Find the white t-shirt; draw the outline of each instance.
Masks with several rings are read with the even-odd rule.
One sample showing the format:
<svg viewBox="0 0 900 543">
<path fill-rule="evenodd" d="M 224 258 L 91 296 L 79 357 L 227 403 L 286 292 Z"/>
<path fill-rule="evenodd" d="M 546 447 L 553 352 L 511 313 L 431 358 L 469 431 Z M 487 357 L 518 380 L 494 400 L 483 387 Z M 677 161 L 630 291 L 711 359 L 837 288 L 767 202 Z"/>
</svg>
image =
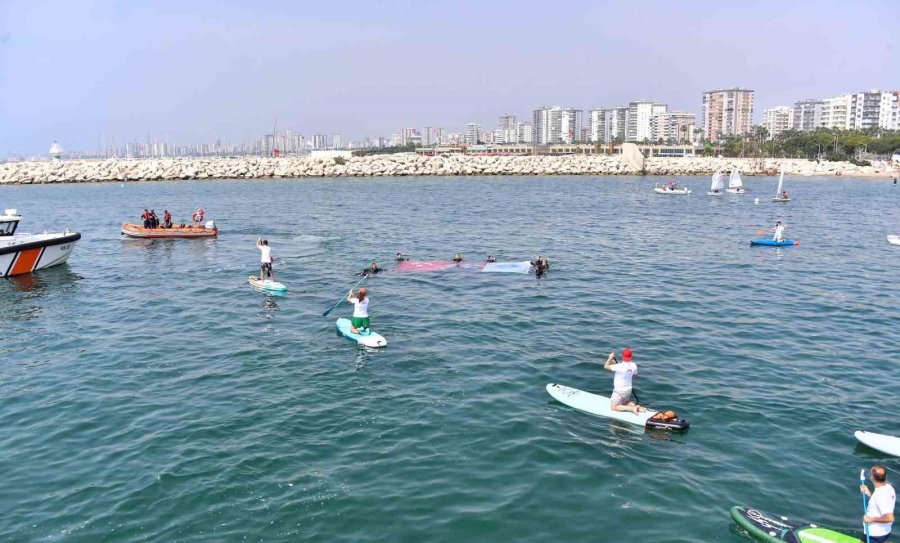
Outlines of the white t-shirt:
<svg viewBox="0 0 900 543">
<path fill-rule="evenodd" d="M 894 489 L 889 483 L 883 486 L 875 488 L 869 501 L 867 506 L 866 515 L 872 517 L 881 517 L 894 511 L 896 498 Z M 868 524 L 870 536 L 880 537 L 886 535 L 891 532 L 892 523 L 888 522 L 873 522 Z"/>
<path fill-rule="evenodd" d="M 637 365 L 633 362 L 622 362 L 610 365 L 610 369 L 615 372 L 614 381 L 614 390 L 619 391 L 624 391 L 632 389 L 632 377 L 638 373 Z"/>
<path fill-rule="evenodd" d="M 779 225 L 774 228 L 774 238 L 775 240 L 779 240 L 783 239 L 783 235 L 784 227 L 783 225 Z"/>
<path fill-rule="evenodd" d="M 259 248 L 261 252 L 261 258 L 260 263 L 272 263 L 271 252 L 271 247 L 267 245 L 260 245 Z"/>
<path fill-rule="evenodd" d="M 368 318 L 368 312 L 369 298 L 367 297 L 362 300 L 360 300 L 354 297 L 349 300 L 354 306 L 354 311 L 352 316 L 356 318 Z"/>
</svg>

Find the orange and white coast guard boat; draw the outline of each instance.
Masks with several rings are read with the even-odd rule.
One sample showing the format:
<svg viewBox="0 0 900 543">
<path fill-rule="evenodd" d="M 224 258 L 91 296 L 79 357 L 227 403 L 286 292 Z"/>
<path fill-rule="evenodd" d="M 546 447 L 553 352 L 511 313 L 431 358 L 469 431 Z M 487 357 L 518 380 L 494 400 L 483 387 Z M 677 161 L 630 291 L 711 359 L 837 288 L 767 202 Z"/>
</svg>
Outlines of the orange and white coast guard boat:
<svg viewBox="0 0 900 543">
<path fill-rule="evenodd" d="M 214 221 L 210 220 L 203 225 L 192 225 L 178 226 L 174 225 L 170 228 L 161 227 L 151 228 L 146 228 L 139 224 L 123 223 L 121 229 L 122 234 L 136 238 L 152 239 L 163 238 L 205 238 L 217 236 L 218 229 Z"/>
<path fill-rule="evenodd" d="M 49 233 L 45 232 L 40 234 L 15 233 L 21 218 L 15 209 L 6 209 L 0 217 L 0 273 L 2 277 L 20 275 L 64 263 L 73 249 L 75 242 L 81 238 L 81 233 L 67 231 L 61 233 Z"/>
</svg>

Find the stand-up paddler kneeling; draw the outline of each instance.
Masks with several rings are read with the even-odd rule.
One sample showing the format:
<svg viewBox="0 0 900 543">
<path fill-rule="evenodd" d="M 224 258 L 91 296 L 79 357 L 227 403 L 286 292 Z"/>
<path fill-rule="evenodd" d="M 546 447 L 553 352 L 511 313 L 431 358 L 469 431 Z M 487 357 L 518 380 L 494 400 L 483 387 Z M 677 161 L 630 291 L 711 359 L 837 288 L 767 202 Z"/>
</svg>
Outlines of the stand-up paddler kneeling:
<svg viewBox="0 0 900 543">
<path fill-rule="evenodd" d="M 365 288 L 360 288 L 355 297 L 352 289 L 348 292 L 347 302 L 354 305 L 354 309 L 351 321 L 350 331 L 355 334 L 360 333 L 360 330 L 367 330 L 370 326 L 368 312 L 369 298 L 365 297 L 367 292 Z"/>
<path fill-rule="evenodd" d="M 631 401 L 632 391 L 632 381 L 638 370 L 637 366 L 632 360 L 632 351 L 627 348 L 622 351 L 623 362 L 617 362 L 615 353 L 610 353 L 604 365 L 604 369 L 615 372 L 614 381 L 614 388 L 611 398 L 610 408 L 614 411 L 626 412 L 630 411 L 635 414 L 646 411 L 646 409 L 635 402 Z"/>
</svg>

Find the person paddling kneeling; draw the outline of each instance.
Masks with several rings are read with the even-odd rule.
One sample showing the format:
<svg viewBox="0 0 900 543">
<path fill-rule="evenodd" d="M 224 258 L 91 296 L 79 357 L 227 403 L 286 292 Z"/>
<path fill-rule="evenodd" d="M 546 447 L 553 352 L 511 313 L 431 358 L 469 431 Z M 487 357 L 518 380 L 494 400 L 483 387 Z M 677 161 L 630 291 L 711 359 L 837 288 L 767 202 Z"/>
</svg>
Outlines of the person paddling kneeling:
<svg viewBox="0 0 900 543">
<path fill-rule="evenodd" d="M 633 378 L 638 372 L 637 366 L 632 360 L 632 351 L 626 347 L 622 352 L 623 359 L 622 363 L 617 361 L 615 353 L 610 353 L 604 365 L 604 369 L 615 372 L 614 381 L 614 389 L 611 398 L 610 408 L 614 411 L 624 412 L 629 411 L 635 414 L 646 411 L 646 409 L 631 400 L 632 392 L 632 382 Z M 615 360 L 615 364 L 611 363 Z"/>
<path fill-rule="evenodd" d="M 351 320 L 350 331 L 355 334 L 359 334 L 361 329 L 368 329 L 370 325 L 368 314 L 369 299 L 365 296 L 367 292 L 365 288 L 360 288 L 355 297 L 352 289 L 348 292 L 347 301 L 355 306 Z"/>
</svg>

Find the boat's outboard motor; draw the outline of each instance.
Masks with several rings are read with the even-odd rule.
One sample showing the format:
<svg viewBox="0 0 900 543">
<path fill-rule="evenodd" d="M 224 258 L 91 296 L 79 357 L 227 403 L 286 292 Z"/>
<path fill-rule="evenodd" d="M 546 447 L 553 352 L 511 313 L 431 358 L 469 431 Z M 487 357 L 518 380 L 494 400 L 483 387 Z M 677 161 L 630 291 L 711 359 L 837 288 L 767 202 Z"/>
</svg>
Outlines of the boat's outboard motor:
<svg viewBox="0 0 900 543">
<path fill-rule="evenodd" d="M 214 221 L 215 220 L 210 220 L 205 223 L 205 228 L 208 229 L 216 229 L 216 225 Z"/>
</svg>

